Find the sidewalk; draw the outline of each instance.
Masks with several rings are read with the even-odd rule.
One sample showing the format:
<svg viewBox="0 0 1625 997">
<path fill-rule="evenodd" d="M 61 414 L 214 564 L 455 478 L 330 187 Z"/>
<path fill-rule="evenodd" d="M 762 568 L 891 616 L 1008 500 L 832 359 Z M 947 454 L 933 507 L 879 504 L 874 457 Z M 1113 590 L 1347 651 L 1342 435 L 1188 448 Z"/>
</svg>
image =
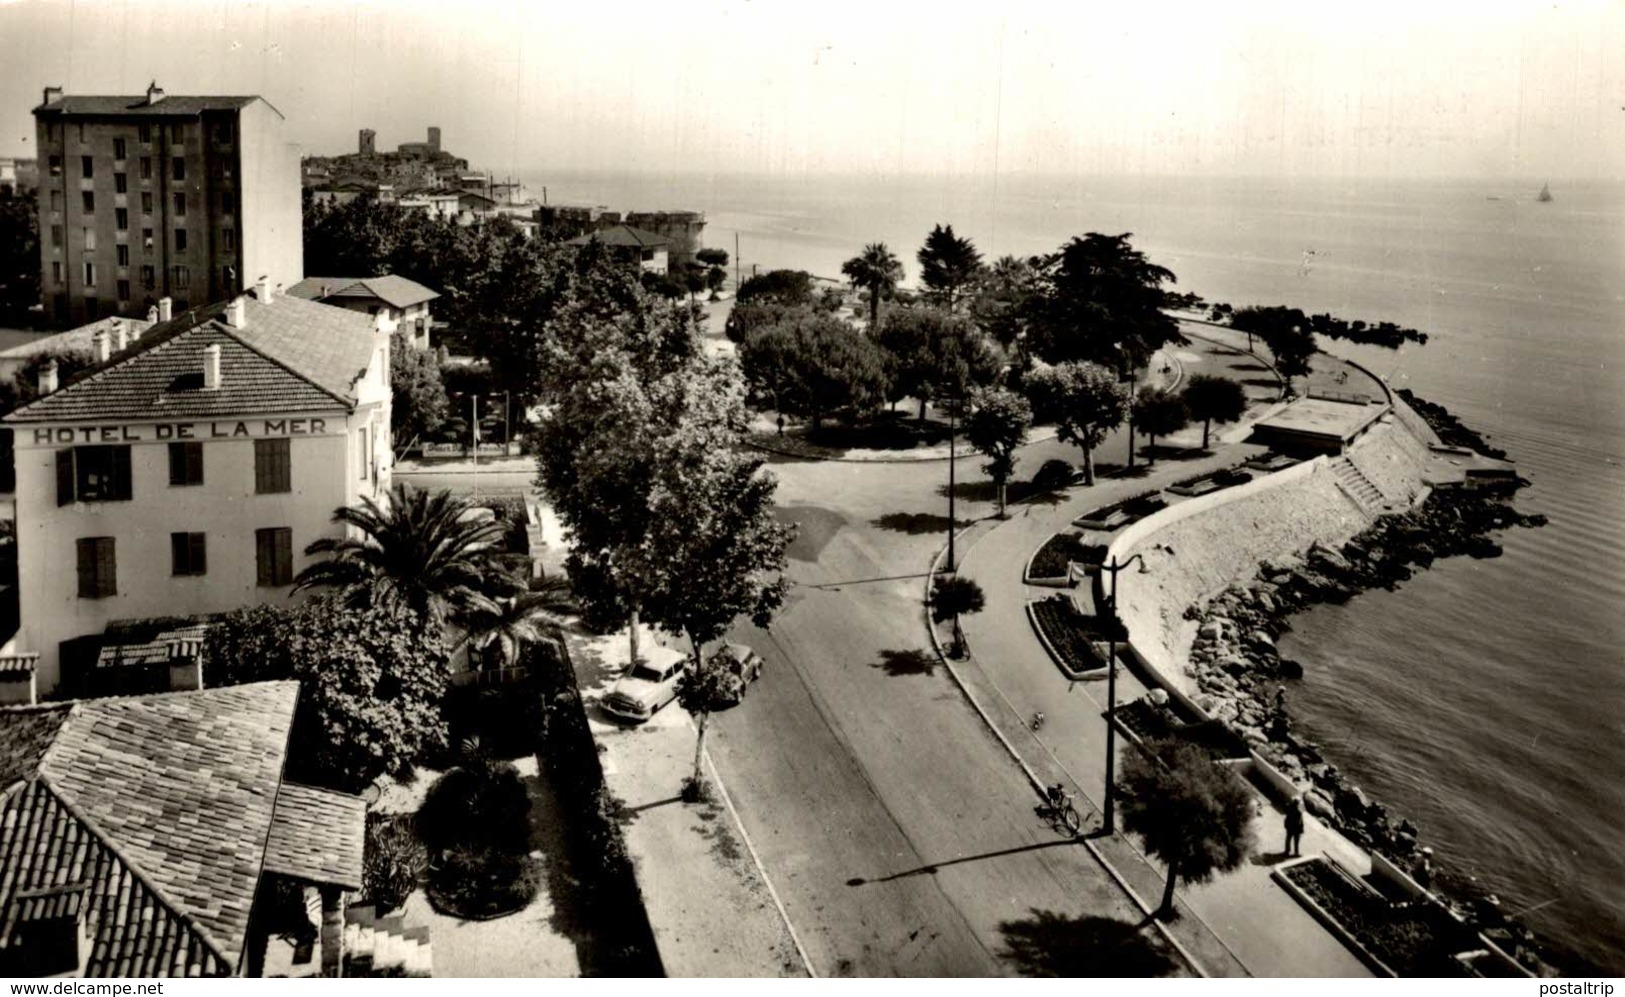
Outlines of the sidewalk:
<svg viewBox="0 0 1625 997">
<path fill-rule="evenodd" d="M 672 977 L 804 977 L 810 975 L 800 948 L 706 753 L 707 776 L 716 801 L 693 805 L 683 803 L 678 795 L 683 779 L 692 773 L 696 732 L 687 714 L 674 702 L 641 726 L 621 726 L 595 705 L 625 667 L 630 649 L 625 632 L 596 638 L 566 632 L 566 640 L 609 789 L 630 814 L 623 828 L 665 971 Z M 651 645 L 660 641 L 647 631 L 641 639 Z"/>
</svg>

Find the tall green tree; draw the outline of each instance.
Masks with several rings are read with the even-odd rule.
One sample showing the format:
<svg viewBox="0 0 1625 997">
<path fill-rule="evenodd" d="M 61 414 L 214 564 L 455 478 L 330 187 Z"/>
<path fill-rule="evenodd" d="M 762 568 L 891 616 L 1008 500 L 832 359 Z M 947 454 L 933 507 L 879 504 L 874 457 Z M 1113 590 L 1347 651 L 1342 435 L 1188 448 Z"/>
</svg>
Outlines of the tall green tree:
<svg viewBox="0 0 1625 997">
<path fill-rule="evenodd" d="M 1196 374 L 1189 379 L 1183 391 L 1185 402 L 1192 419 L 1203 421 L 1203 449 L 1208 450 L 1211 424 L 1214 420 L 1224 424 L 1236 422 L 1245 414 L 1246 398 L 1242 385 L 1231 379 L 1211 374 Z"/>
<path fill-rule="evenodd" d="M 938 224 L 927 236 L 917 256 L 921 269 L 921 283 L 948 311 L 953 309 L 960 294 L 977 280 L 983 268 L 981 254 L 969 239 L 956 236 L 951 225 L 945 226 Z"/>
<path fill-rule="evenodd" d="M 1159 388 L 1153 388 L 1140 392 L 1131 405 L 1133 421 L 1149 438 L 1147 450 L 1148 461 L 1154 463 L 1155 444 L 1157 436 L 1166 436 L 1184 429 L 1189 423 L 1189 412 L 1182 394 Z"/>
<path fill-rule="evenodd" d="M 925 420 L 927 403 L 938 398 L 959 398 L 972 387 L 992 383 L 1002 367 L 1002 356 L 975 325 L 964 317 L 937 308 L 902 308 L 891 310 L 874 338 L 892 357 L 889 399 L 894 403 L 905 397 L 915 397 L 919 403 L 919 419 Z"/>
<path fill-rule="evenodd" d="M 1007 484 L 1017 464 L 1016 452 L 1026 443 L 1033 416 L 1031 405 L 1021 395 L 1004 388 L 978 389 L 971 397 L 969 413 L 964 421 L 964 432 L 971 444 L 989 460 L 984 469 L 995 483 L 998 494 L 999 516 L 1006 516 Z"/>
<path fill-rule="evenodd" d="M 271 680 L 298 680 L 302 688 L 289 745 L 289 778 L 355 794 L 382 775 L 405 773 L 424 752 L 444 747 L 448 733 L 440 708 L 447 680 L 446 655 L 439 640 L 409 607 L 379 604 L 361 610 L 333 598 L 319 598 L 294 607 L 259 606 L 228 613 L 209 629 L 203 652 L 209 683 L 215 687 Z"/>
<path fill-rule="evenodd" d="M 960 625 L 961 617 L 982 611 L 985 607 L 985 594 L 979 584 L 973 579 L 958 575 L 938 575 L 932 579 L 932 589 L 929 601 L 933 621 L 937 623 L 951 622 L 953 630 L 953 644 L 950 656 L 961 657 L 965 650 L 964 636 Z"/>
<path fill-rule="evenodd" d="M 461 621 L 464 634 L 460 642 L 480 657 L 483 666 L 509 667 L 518 663 L 525 645 L 543 640 L 549 630 L 566 624 L 579 610 L 567 579 L 560 577 L 546 579 L 542 586 L 495 599 L 493 608 L 474 608 Z"/>
<path fill-rule="evenodd" d="M 1030 260 L 1006 255 L 997 259 L 988 267 L 977 285 L 970 309 L 973 320 L 1000 344 L 1009 347 L 1015 344 L 1024 330 L 1027 303 L 1036 288 L 1037 272 Z"/>
<path fill-rule="evenodd" d="M 295 590 L 332 589 L 348 607 L 409 611 L 439 630 L 465 621 L 471 613 L 496 611 L 495 596 L 512 594 L 522 585 L 499 548 L 505 529 L 500 522 L 469 517 L 470 505 L 447 491 L 431 493 L 397 482 L 383 505 L 365 496 L 359 505 L 337 508 L 332 521 L 347 527 L 343 537 L 321 537 L 306 547 L 305 554 L 324 558 L 305 567 L 295 579 Z"/>
<path fill-rule="evenodd" d="M 869 328 L 872 333 L 879 328 L 879 308 L 881 299 L 891 297 L 904 276 L 903 265 L 883 242 L 865 245 L 862 253 L 842 263 L 842 272 L 855 288 L 868 290 L 870 307 Z"/>
<path fill-rule="evenodd" d="M 1080 446 L 1084 457 L 1085 485 L 1093 485 L 1095 480 L 1092 453 L 1105 439 L 1106 434 L 1123 423 L 1128 405 L 1127 392 L 1112 371 L 1097 364 L 1082 362 L 1069 362 L 1053 366 L 1041 365 L 1030 371 L 1025 378 L 1024 387 L 1035 409 L 1055 414 L 1058 439 Z"/>
<path fill-rule="evenodd" d="M 736 302 L 740 304 L 772 300 L 784 305 L 812 305 L 814 301 L 811 275 L 804 271 L 777 269 L 750 277 L 742 283 L 736 294 Z"/>
<path fill-rule="evenodd" d="M 1124 828 L 1143 837 L 1148 852 L 1168 865 L 1168 876 L 1157 917 L 1164 920 L 1173 917 L 1175 881 L 1181 879 L 1188 884 L 1207 882 L 1217 873 L 1235 869 L 1245 860 L 1253 845 L 1250 830 L 1252 800 L 1249 791 L 1232 772 L 1217 765 L 1204 748 L 1186 740 L 1158 739 L 1147 742 L 1144 752 L 1131 752 L 1125 757 L 1122 776 Z"/>
<path fill-rule="evenodd" d="M 1270 351 L 1278 372 L 1287 379 L 1289 393 L 1293 392 L 1293 379 L 1310 373 L 1310 361 L 1317 349 L 1308 317 L 1300 310 L 1278 306 L 1262 307 L 1249 306 L 1234 309 L 1230 317 L 1232 327 L 1258 337 Z"/>
<path fill-rule="evenodd" d="M 1112 236 L 1090 233 L 1071 241 L 1039 262 L 1036 291 L 1027 301 L 1028 346 L 1035 355 L 1051 364 L 1082 360 L 1122 369 L 1142 367 L 1156 349 L 1171 342 L 1183 342 L 1176 321 L 1163 312 L 1171 304 L 1167 286 L 1176 282 L 1174 273 L 1150 262 L 1142 252 L 1131 247 L 1129 233 Z"/>
<path fill-rule="evenodd" d="M 748 381 L 759 390 L 772 394 L 780 411 L 810 419 L 816 430 L 826 416 L 843 412 L 857 418 L 879 407 L 888 396 L 892 378 L 887 352 L 868 337 L 826 313 L 800 312 L 785 322 L 757 330 L 746 339 L 738 354 Z"/>
<path fill-rule="evenodd" d="M 436 355 L 433 351 L 414 347 L 406 335 L 398 330 L 391 335 L 390 373 L 392 394 L 391 413 L 391 427 L 394 444 L 399 448 L 426 437 L 438 427 L 447 416 L 449 403 Z"/>
</svg>

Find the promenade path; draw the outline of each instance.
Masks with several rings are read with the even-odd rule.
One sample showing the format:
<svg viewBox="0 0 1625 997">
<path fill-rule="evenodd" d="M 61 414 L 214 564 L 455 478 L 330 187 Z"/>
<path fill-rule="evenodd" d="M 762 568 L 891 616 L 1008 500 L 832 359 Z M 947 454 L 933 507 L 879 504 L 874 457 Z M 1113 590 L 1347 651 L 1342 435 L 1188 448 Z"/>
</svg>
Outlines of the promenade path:
<svg viewBox="0 0 1625 997">
<path fill-rule="evenodd" d="M 1161 461 L 1144 477 L 1103 480 L 1092 488 L 1075 489 L 1061 505 L 1015 508 L 1011 519 L 979 532 L 961 556 L 959 573 L 977 580 L 986 594 L 986 609 L 962 621 L 972 658 L 953 664 L 971 695 L 1038 782 L 1064 782 L 1093 806 L 1087 822 L 1099 828 L 1106 753 L 1105 679 L 1072 681 L 1061 673 L 1035 635 L 1024 611 L 1027 601 L 1055 594 L 1055 589 L 1025 585 L 1023 575 L 1028 558 L 1051 534 L 1071 528 L 1070 521 L 1083 513 L 1176 480 L 1240 463 L 1263 449 L 1246 443 L 1224 442 L 1196 461 Z M 1259 795 L 1254 852 L 1245 865 L 1204 885 L 1182 886 L 1176 892 L 1184 914 L 1170 929 L 1186 948 L 1221 970 L 1232 960 L 1254 976 L 1368 977 L 1371 972 L 1270 878 L 1271 867 L 1282 860 L 1283 815 Z M 1107 861 L 1144 903 L 1156 904 L 1165 874 L 1162 865 L 1145 857 L 1138 842 L 1119 833 L 1095 842 Z M 1310 821 L 1301 850 L 1307 855 L 1329 850 L 1358 873 L 1370 870 L 1368 857 L 1315 821 Z M 1118 703 L 1131 702 L 1147 691 L 1127 668 L 1118 671 Z M 1134 570 L 1118 577 L 1119 599 L 1133 599 Z M 1267 407 L 1265 394 L 1258 394 L 1245 422 L 1255 421 Z M 1043 728 L 1035 735 L 1027 722 L 1038 710 L 1047 714 Z M 1199 443 L 1199 426 L 1174 439 L 1173 443 Z M 1223 361 L 1205 351 L 1202 360 L 1186 359 L 1189 368 Z M 1246 435 L 1246 424 L 1227 430 L 1220 439 L 1236 440 Z M 1090 609 L 1087 585 L 1076 591 L 1086 611 Z M 1135 750 L 1118 738 L 1119 772 L 1124 750 Z"/>
</svg>

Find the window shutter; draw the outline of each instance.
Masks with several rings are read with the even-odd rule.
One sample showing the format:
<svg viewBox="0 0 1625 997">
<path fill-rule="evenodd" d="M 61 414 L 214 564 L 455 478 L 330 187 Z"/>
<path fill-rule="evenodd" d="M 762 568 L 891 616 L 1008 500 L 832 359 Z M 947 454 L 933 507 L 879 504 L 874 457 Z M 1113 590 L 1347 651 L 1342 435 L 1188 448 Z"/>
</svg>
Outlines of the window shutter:
<svg viewBox="0 0 1625 997">
<path fill-rule="evenodd" d="M 131 448 L 127 446 L 111 447 L 111 468 L 112 484 L 110 497 L 119 500 L 130 500 L 133 496 L 131 461 Z"/>
<path fill-rule="evenodd" d="M 77 554 L 78 596 L 82 598 L 93 598 L 97 595 L 95 578 L 97 558 L 95 539 L 80 539 L 76 541 Z"/>
<path fill-rule="evenodd" d="M 187 554 L 187 533 L 171 533 L 172 561 L 172 575 L 177 576 L 186 574 L 188 565 Z"/>
<path fill-rule="evenodd" d="M 74 501 L 75 470 L 74 461 L 74 451 L 71 447 L 56 451 L 57 501 L 59 506 L 70 504 Z"/>
<path fill-rule="evenodd" d="M 115 542 L 113 538 L 100 538 L 96 541 L 98 596 L 111 596 L 116 594 L 116 565 Z"/>
<path fill-rule="evenodd" d="M 207 573 L 206 545 L 204 532 L 188 534 L 188 540 L 190 548 L 190 563 L 194 574 L 202 575 Z"/>
<path fill-rule="evenodd" d="M 268 586 L 272 584 L 273 565 L 274 555 L 272 549 L 272 530 L 256 530 L 257 585 Z"/>
</svg>

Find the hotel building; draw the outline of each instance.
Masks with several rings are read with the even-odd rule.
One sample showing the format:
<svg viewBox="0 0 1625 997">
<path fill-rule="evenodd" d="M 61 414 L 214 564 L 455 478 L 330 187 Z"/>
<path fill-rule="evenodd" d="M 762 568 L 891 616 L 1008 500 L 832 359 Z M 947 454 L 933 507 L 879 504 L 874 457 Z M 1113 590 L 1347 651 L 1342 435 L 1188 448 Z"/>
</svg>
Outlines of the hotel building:
<svg viewBox="0 0 1625 997">
<path fill-rule="evenodd" d="M 186 617 L 287 600 L 310 541 L 344 531 L 331 521 L 334 510 L 386 492 L 391 481 L 389 339 L 374 316 L 277 294 L 265 283 L 224 305 L 197 309 L 156 325 L 118 351 L 105 335 L 95 345 L 104 363 L 64 385 L 56 386 L 51 366 L 41 377 L 47 394 L 2 420 L 15 434 L 17 531 L 21 628 L 0 656 L 0 672 L 11 672 L 9 699 L 17 699 L 25 668 L 33 697 L 89 688 L 109 623 L 141 619 Z"/>
<path fill-rule="evenodd" d="M 258 96 L 168 96 L 154 84 L 144 96 L 64 96 L 60 88 L 47 88 L 35 114 L 40 170 L 38 198 L 43 302 L 48 319 L 61 328 L 112 315 L 142 317 L 162 297 L 171 297 L 178 314 L 193 304 L 224 300 L 263 276 L 274 285 L 289 285 L 303 277 L 300 178 L 297 150 L 283 138 L 283 115 Z"/>
</svg>

